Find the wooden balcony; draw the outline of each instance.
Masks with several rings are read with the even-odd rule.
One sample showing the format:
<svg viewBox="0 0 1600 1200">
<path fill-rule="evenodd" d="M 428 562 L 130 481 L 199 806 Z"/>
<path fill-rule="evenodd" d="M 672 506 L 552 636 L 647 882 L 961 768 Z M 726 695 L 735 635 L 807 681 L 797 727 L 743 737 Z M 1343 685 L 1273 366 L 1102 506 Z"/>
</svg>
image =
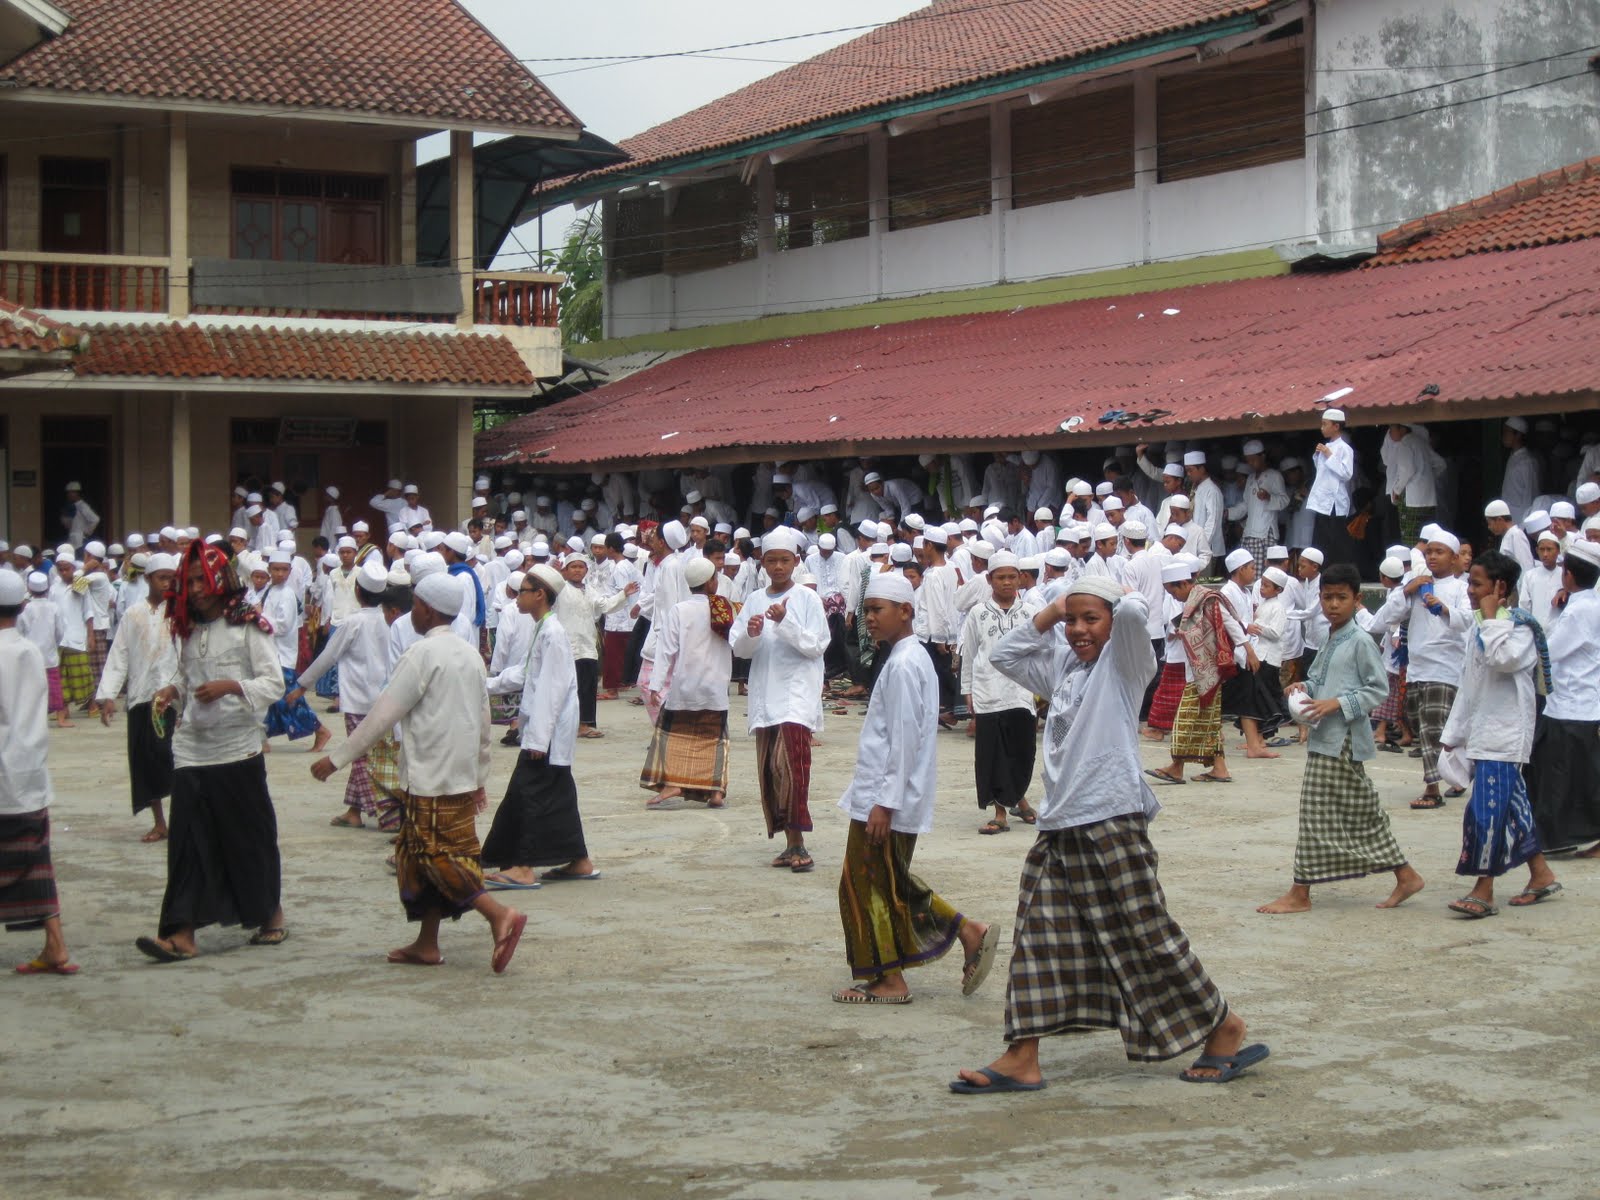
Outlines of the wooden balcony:
<svg viewBox="0 0 1600 1200">
<path fill-rule="evenodd" d="M 34 309 L 134 313 L 160 313 L 168 311 L 169 295 L 168 260 L 164 258 L 116 255 L 74 255 L 50 253 L 0 251 L 0 296 Z"/>
<path fill-rule="evenodd" d="M 475 277 L 474 323 L 483 325 L 530 328 L 556 328 L 558 323 L 558 289 L 566 281 L 563 275 L 538 272 L 476 272 Z"/>
</svg>

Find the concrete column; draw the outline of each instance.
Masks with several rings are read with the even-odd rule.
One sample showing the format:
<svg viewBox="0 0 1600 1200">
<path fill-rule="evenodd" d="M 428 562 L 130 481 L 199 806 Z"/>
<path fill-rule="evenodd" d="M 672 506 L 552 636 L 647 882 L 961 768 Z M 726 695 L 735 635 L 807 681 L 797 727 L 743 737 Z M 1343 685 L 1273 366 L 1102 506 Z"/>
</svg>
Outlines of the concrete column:
<svg viewBox="0 0 1600 1200">
<path fill-rule="evenodd" d="M 191 434 L 191 399 L 187 394 L 175 393 L 172 398 L 171 442 L 172 520 L 179 525 L 188 525 L 191 520 L 192 491 L 191 458 L 193 451 L 193 440 Z"/>
<path fill-rule="evenodd" d="M 776 238 L 775 212 L 776 202 L 775 173 L 771 163 L 763 156 L 756 177 L 758 256 L 760 263 L 760 286 L 757 301 L 759 315 L 765 315 L 771 293 L 772 274 L 777 268 L 779 250 Z"/>
<path fill-rule="evenodd" d="M 617 337 L 617 323 L 614 317 L 614 286 L 610 267 L 614 260 L 615 223 L 617 200 L 610 195 L 598 201 L 601 208 L 602 261 L 606 266 L 603 278 L 602 336 L 606 338 Z"/>
<path fill-rule="evenodd" d="M 884 235 L 888 232 L 889 222 L 887 135 L 882 128 L 870 131 L 867 138 L 869 183 L 869 223 L 868 244 L 869 266 L 868 291 L 874 300 L 882 297 Z"/>
<path fill-rule="evenodd" d="M 187 122 L 185 113 L 173 112 L 169 119 L 168 194 L 169 315 L 175 318 L 184 318 L 190 315 L 189 255 L 189 184 Z"/>
<path fill-rule="evenodd" d="M 1153 243 L 1151 190 L 1157 185 L 1158 156 L 1156 152 L 1157 128 L 1157 79 L 1151 71 L 1136 73 L 1134 85 L 1135 200 L 1140 210 L 1140 232 L 1139 262 L 1149 262 Z"/>
<path fill-rule="evenodd" d="M 417 252 L 416 239 L 417 171 L 415 142 L 406 141 L 398 145 L 398 196 L 399 214 L 395 262 L 405 265 L 415 265 Z"/>
<path fill-rule="evenodd" d="M 472 136 L 470 132 L 453 131 L 450 136 L 451 263 L 458 273 L 462 308 L 457 320 L 458 328 L 470 328 L 474 323 L 475 294 L 474 279 L 475 229 Z"/>
<path fill-rule="evenodd" d="M 990 105 L 991 177 L 991 208 L 990 219 L 992 258 L 992 278 L 996 283 L 1007 280 L 1007 262 L 1005 232 L 1011 205 L 1013 185 L 1010 128 L 1010 109 L 1002 104 Z"/>
</svg>

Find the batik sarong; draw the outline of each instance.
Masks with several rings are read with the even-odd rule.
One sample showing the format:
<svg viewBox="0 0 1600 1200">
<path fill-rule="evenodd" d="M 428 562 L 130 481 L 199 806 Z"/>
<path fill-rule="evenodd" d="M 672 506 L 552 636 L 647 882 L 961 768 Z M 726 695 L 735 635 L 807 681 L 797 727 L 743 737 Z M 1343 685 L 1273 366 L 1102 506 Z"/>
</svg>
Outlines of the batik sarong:
<svg viewBox="0 0 1600 1200">
<path fill-rule="evenodd" d="M 1377 789 L 1367 775 L 1363 764 L 1353 759 L 1348 735 L 1338 757 L 1309 752 L 1300 795 L 1298 831 L 1293 870 L 1294 883 L 1301 885 L 1319 884 L 1395 870 L 1407 862 L 1392 832 L 1390 818 L 1381 805 Z"/>
<path fill-rule="evenodd" d="M 66 705 L 63 695 L 62 677 L 60 667 L 46 667 L 46 674 L 48 695 L 47 706 L 48 714 L 53 715 L 65 709 Z"/>
<path fill-rule="evenodd" d="M 96 691 L 103 673 L 109 650 L 109 634 L 106 630 L 91 629 L 87 631 L 88 660 L 94 688 Z"/>
<path fill-rule="evenodd" d="M 1193 683 L 1187 683 L 1184 688 L 1173 727 L 1171 754 L 1174 761 L 1200 763 L 1209 767 L 1224 751 L 1222 728 L 1222 695 L 1220 687 L 1214 691 L 1209 704 L 1201 705 L 1196 687 Z"/>
<path fill-rule="evenodd" d="M 1406 690 L 1405 672 L 1388 672 L 1388 692 L 1386 698 L 1372 713 L 1372 719 L 1377 722 L 1388 723 L 1400 723 L 1404 718 L 1404 702 Z"/>
<path fill-rule="evenodd" d="M 1471 796 L 1464 813 L 1462 851 L 1456 870 L 1457 875 L 1480 877 L 1498 877 L 1523 864 L 1542 851 L 1529 797 L 1519 763 L 1491 760 L 1474 760 Z"/>
<path fill-rule="evenodd" d="M 891 831 L 882 843 L 874 846 L 867 837 L 865 821 L 851 820 L 839 891 L 839 903 L 848 959 L 854 979 L 871 980 L 939 959 L 954 945 L 965 918 L 910 871 L 917 835 Z"/>
<path fill-rule="evenodd" d="M 686 792 L 726 793 L 728 784 L 728 757 L 730 744 L 726 710 L 678 710 L 664 709 L 653 731 L 639 785 L 654 792 L 674 787 Z"/>
<path fill-rule="evenodd" d="M 806 726 L 796 723 L 783 724 L 758 728 L 754 733 L 760 794 L 769 838 L 782 831 L 809 832 L 813 827 L 808 805 L 811 764 L 811 732 Z"/>
<path fill-rule="evenodd" d="M 395 851 L 395 865 L 400 898 L 409 920 L 419 920 L 429 915 L 459 919 L 485 891 L 475 823 L 478 805 L 475 792 L 431 797 L 404 795 L 404 814 Z"/>
<path fill-rule="evenodd" d="M 287 734 L 291 741 L 314 735 L 322 726 L 303 696 L 291 706 L 286 699 L 279 699 L 269 709 L 264 719 L 266 736 L 271 737 Z M 282 668 L 285 692 L 293 690 L 297 687 L 297 676 L 291 668 Z"/>
<path fill-rule="evenodd" d="M 61 664 L 59 670 L 63 703 L 69 708 L 87 703 L 92 700 L 96 689 L 95 677 L 92 670 L 88 651 L 60 649 Z"/>
</svg>

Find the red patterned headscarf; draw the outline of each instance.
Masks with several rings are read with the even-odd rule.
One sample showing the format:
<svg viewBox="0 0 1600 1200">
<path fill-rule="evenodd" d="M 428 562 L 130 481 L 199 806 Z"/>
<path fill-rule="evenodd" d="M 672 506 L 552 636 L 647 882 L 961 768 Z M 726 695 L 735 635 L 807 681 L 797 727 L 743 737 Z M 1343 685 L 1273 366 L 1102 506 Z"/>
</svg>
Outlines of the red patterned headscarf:
<svg viewBox="0 0 1600 1200">
<path fill-rule="evenodd" d="M 726 637 L 735 619 L 735 614 L 732 604 L 727 598 L 719 595 L 709 596 L 710 624 L 713 631 L 718 637 Z"/>
<path fill-rule="evenodd" d="M 244 589 L 239 580 L 234 562 L 219 548 L 197 539 L 187 545 L 176 572 L 172 589 L 166 595 L 166 612 L 176 636 L 184 641 L 192 634 L 195 622 L 191 610 L 190 568 L 196 560 L 201 564 L 204 575 L 203 595 L 225 597 L 222 617 L 231 625 L 253 624 L 270 634 L 273 629 L 256 608 L 244 603 Z"/>
</svg>

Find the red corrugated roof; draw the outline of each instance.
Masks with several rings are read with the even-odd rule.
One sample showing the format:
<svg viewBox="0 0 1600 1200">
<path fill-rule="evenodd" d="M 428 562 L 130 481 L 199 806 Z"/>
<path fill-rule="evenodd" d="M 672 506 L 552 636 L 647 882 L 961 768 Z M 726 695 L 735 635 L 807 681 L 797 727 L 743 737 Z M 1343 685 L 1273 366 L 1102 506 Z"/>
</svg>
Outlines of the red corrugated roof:
<svg viewBox="0 0 1600 1200">
<path fill-rule="evenodd" d="M 1428 383 L 1439 387 L 1436 407 L 1593 392 L 1600 384 L 1600 238 L 1585 241 L 1418 264 L 1399 270 L 1284 276 L 977 315 L 956 316 L 694 352 L 480 435 L 478 457 L 553 466 L 684 458 L 737 447 L 751 460 L 768 456 L 767 446 L 822 454 L 875 443 L 1053 445 L 1129 440 L 1129 431 L 1097 425 L 1107 410 L 1172 410 L 1152 428 L 1202 433 L 1210 422 L 1233 429 L 1315 425 L 1313 402 L 1339 388 L 1355 389 L 1339 402 L 1358 419 L 1413 401 Z M 1076 435 L 1059 431 L 1063 419 L 1085 418 Z"/>
<path fill-rule="evenodd" d="M 1402 225 L 1379 238 L 1380 253 L 1364 265 L 1374 267 L 1457 257 L 1470 254 L 1514 249 L 1600 236 L 1600 155 L 1518 182 L 1496 192 Z"/>
<path fill-rule="evenodd" d="M 87 343 L 88 338 L 81 330 L 24 307 L 18 303 L 0 298 L 0 350 L 36 352 L 42 354 L 54 354 L 77 349 Z"/>
<path fill-rule="evenodd" d="M 635 171 L 652 163 L 728 146 L 839 117 L 1063 62 L 1164 34 L 1271 7 L 1278 0 L 943 0 L 621 142 L 633 161 L 594 175 Z"/>
<path fill-rule="evenodd" d="M 269 0 L 56 0 L 72 19 L 65 33 L 34 48 L 0 70 L 18 86 L 72 92 L 396 115 L 436 123 L 483 127 L 580 127 L 580 122 L 492 35 L 454 0 Z"/>
<path fill-rule="evenodd" d="M 383 383 L 501 388 L 534 386 L 531 372 L 510 341 L 500 335 L 465 335 L 416 332 L 376 332 L 241 326 L 219 327 L 174 322 L 96 328 L 89 348 L 73 362 L 78 376 Z"/>
</svg>

